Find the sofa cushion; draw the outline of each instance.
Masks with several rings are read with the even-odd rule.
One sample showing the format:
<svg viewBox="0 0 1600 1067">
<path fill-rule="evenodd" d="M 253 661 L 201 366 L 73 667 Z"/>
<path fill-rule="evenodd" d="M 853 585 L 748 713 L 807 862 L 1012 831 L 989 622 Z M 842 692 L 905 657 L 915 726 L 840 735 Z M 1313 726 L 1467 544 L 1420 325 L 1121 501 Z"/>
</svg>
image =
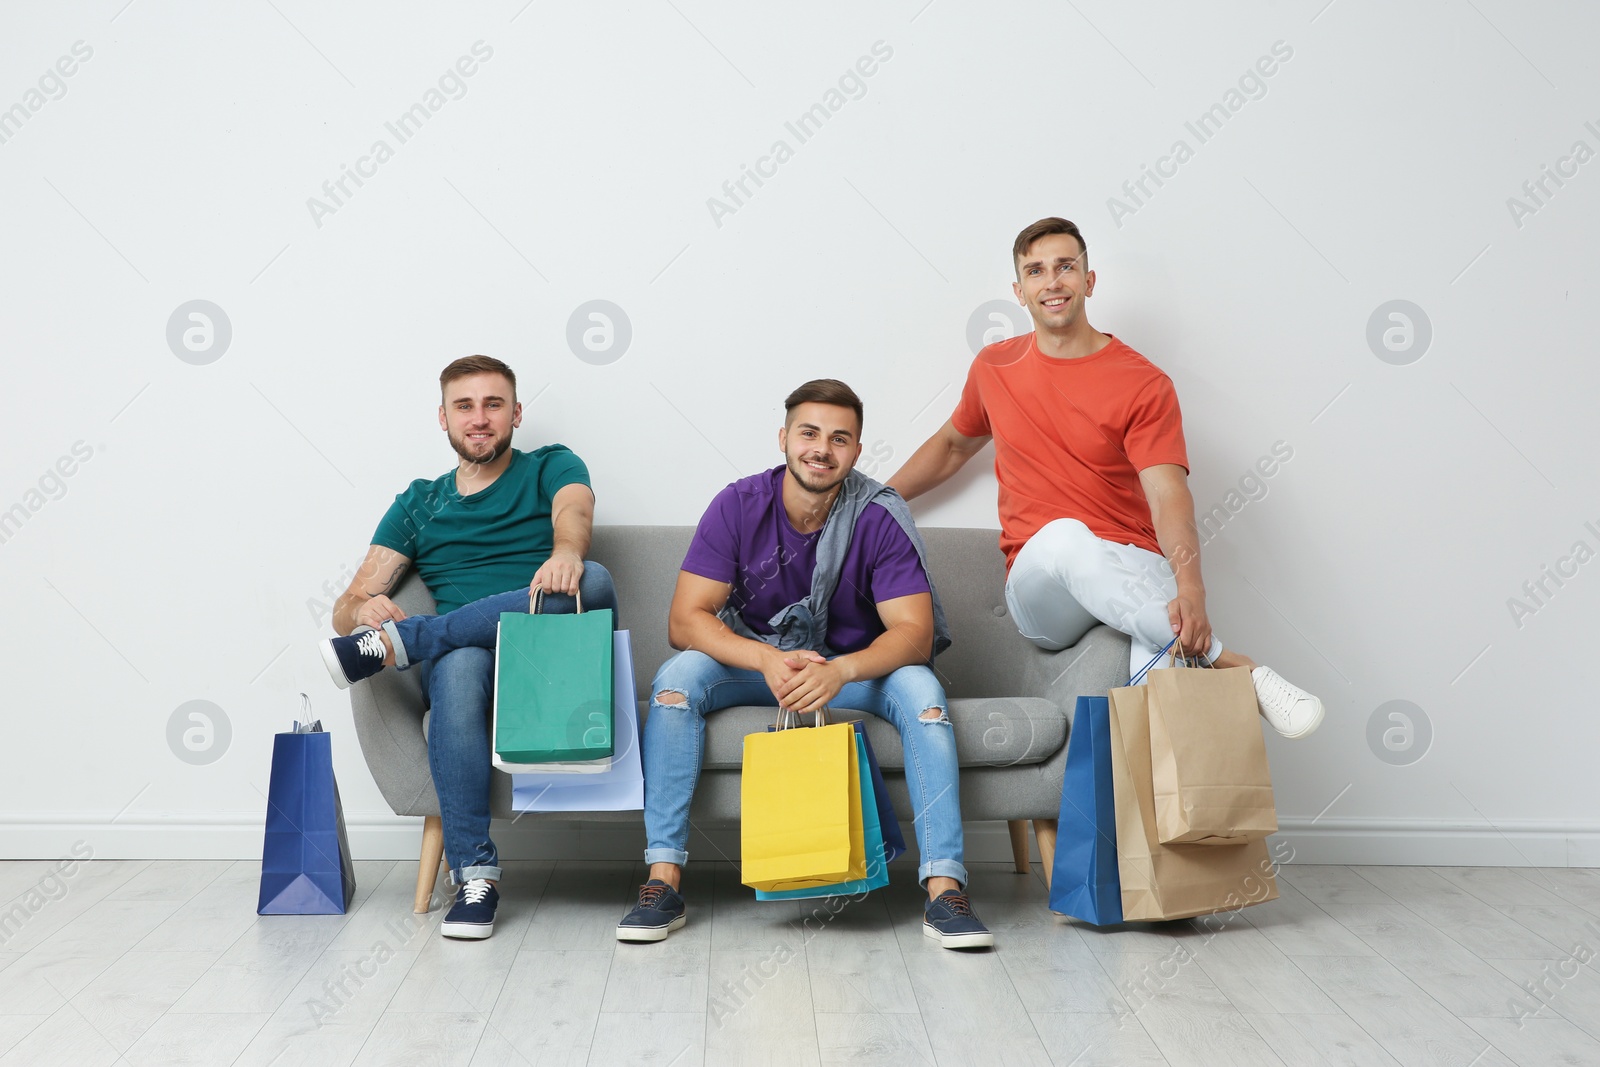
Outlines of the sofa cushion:
<svg viewBox="0 0 1600 1067">
<path fill-rule="evenodd" d="M 1008 767 L 1042 763 L 1058 752 L 1066 740 L 1068 721 L 1056 705 L 1042 698 L 960 698 L 950 701 L 948 712 L 955 730 L 959 767 Z M 776 708 L 739 705 L 712 713 L 708 718 L 703 770 L 741 770 L 744 735 L 764 731 L 776 720 Z M 833 722 L 863 720 L 879 765 L 885 770 L 904 771 L 904 753 L 897 730 L 889 722 L 861 712 L 842 709 L 830 713 Z M 431 710 L 423 718 L 424 737 L 431 719 Z M 641 723 L 648 717 L 649 709 L 641 703 Z"/>
<path fill-rule="evenodd" d="M 959 767 L 1008 767 L 1042 763 L 1060 750 L 1066 739 L 1068 724 L 1066 716 L 1052 702 L 1041 698 L 960 698 L 950 701 L 948 714 L 954 726 Z M 707 735 L 702 770 L 741 770 L 744 739 L 745 734 L 763 732 L 776 720 L 776 708 L 739 705 L 712 713 L 707 719 Z M 885 770 L 904 771 L 904 754 L 898 732 L 889 722 L 861 712 L 842 709 L 830 713 L 832 722 L 865 720 L 867 733 L 880 766 Z M 648 718 L 649 708 L 641 701 L 641 723 Z M 431 719 L 431 710 L 423 718 L 424 737 Z"/>
<path fill-rule="evenodd" d="M 951 700 L 948 712 L 954 727 L 960 767 L 1003 767 L 1041 763 L 1061 749 L 1067 734 L 1067 720 L 1058 707 L 1043 698 L 972 698 Z M 739 706 L 718 711 L 709 716 L 703 770 L 740 770 L 744 735 L 764 731 L 777 717 L 772 707 Z M 832 713 L 832 722 L 863 720 L 877 760 L 885 770 L 904 771 L 904 753 L 897 730 L 887 721 L 859 712 L 841 709 Z"/>
</svg>

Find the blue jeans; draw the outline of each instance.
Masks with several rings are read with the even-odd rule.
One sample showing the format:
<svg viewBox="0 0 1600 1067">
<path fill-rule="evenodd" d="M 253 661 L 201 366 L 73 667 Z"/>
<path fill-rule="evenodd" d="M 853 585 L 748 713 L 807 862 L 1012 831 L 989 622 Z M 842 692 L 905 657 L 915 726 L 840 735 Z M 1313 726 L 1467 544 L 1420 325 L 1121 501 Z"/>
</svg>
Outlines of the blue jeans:
<svg viewBox="0 0 1600 1067">
<path fill-rule="evenodd" d="M 491 727 L 494 675 L 494 651 L 501 612 L 526 612 L 530 603 L 526 586 L 476 601 L 441 616 L 413 616 L 400 622 L 383 624 L 393 643 L 397 667 L 420 666 L 422 687 L 431 711 L 427 741 L 431 772 L 440 803 L 446 857 L 453 885 L 475 878 L 500 879 L 497 850 L 490 837 Z M 588 560 L 579 587 L 585 609 L 617 608 L 611 574 L 600 564 Z M 577 605 L 571 596 L 550 594 L 543 597 L 542 612 L 572 613 Z"/>
<path fill-rule="evenodd" d="M 643 733 L 642 752 L 645 785 L 646 863 L 686 864 L 690 806 L 702 765 L 706 714 L 735 705 L 776 706 L 776 701 L 760 672 L 728 667 L 698 651 L 683 651 L 661 666 L 652 683 L 650 710 Z M 913 802 L 916 835 L 920 852 L 919 881 L 942 876 L 966 885 L 956 749 L 952 728 L 945 713 L 945 695 L 932 670 L 924 666 L 906 666 L 881 679 L 849 683 L 842 688 L 830 706 L 866 712 L 888 721 L 898 729 L 904 750 L 907 780 Z M 664 704 L 658 699 L 663 692 L 685 696 L 686 704 Z M 919 718 L 928 708 L 940 711 L 936 720 Z"/>
</svg>

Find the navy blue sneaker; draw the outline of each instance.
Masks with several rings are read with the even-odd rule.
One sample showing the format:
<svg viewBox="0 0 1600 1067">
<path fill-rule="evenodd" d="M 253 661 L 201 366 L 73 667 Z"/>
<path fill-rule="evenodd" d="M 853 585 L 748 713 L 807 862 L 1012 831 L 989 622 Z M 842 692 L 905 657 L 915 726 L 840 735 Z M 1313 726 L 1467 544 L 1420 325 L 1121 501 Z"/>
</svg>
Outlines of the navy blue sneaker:
<svg viewBox="0 0 1600 1067">
<path fill-rule="evenodd" d="M 976 916 L 966 895 L 951 888 L 926 903 L 923 928 L 925 935 L 938 941 L 946 948 L 989 948 L 994 946 L 994 937 Z"/>
<path fill-rule="evenodd" d="M 636 942 L 654 942 L 666 939 L 669 933 L 682 927 L 686 922 L 686 905 L 683 897 L 662 880 L 651 879 L 640 888 L 638 902 L 617 926 L 616 936 L 619 941 Z"/>
<path fill-rule="evenodd" d="M 325 639 L 319 643 L 323 660 L 334 682 L 340 689 L 344 689 L 381 671 L 385 665 L 386 650 L 379 631 L 367 630 L 350 636 Z"/>
<path fill-rule="evenodd" d="M 464 939 L 486 939 L 492 934 L 499 895 L 496 887 L 486 879 L 476 878 L 468 881 L 458 888 L 455 903 L 441 922 L 440 931 L 443 936 Z"/>
</svg>

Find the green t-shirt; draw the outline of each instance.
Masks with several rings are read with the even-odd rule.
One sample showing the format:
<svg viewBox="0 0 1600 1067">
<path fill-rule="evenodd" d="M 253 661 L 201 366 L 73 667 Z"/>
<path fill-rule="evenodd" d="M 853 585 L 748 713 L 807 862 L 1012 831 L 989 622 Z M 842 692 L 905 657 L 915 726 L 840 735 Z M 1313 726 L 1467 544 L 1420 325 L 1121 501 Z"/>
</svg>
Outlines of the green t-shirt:
<svg viewBox="0 0 1600 1067">
<path fill-rule="evenodd" d="M 563 445 L 551 444 L 528 453 L 513 448 L 510 466 L 492 485 L 467 497 L 457 491 L 454 469 L 434 480 L 416 480 L 397 497 L 377 527 L 371 543 L 389 548 L 411 558 L 442 614 L 487 596 L 527 585 L 553 550 L 552 499 L 561 488 L 571 484 L 590 485 L 588 470 L 583 461 Z"/>
</svg>

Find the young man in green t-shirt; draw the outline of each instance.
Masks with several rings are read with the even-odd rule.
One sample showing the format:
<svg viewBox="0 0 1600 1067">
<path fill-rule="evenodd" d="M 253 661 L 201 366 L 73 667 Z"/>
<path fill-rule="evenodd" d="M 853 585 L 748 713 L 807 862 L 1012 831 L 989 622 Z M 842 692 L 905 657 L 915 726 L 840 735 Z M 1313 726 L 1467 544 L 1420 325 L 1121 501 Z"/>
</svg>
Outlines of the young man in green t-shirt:
<svg viewBox="0 0 1600 1067">
<path fill-rule="evenodd" d="M 552 444 L 527 453 L 510 447 L 522 413 L 511 368 L 489 356 L 470 356 L 454 361 L 442 371 L 439 422 L 458 458 L 457 468 L 433 480 L 417 479 L 395 500 L 379 524 L 363 564 L 335 607 L 332 625 L 341 636 L 322 642 L 323 658 L 341 689 L 389 667 L 420 666 L 422 689 L 432 711 L 427 740 L 432 775 L 440 803 L 446 857 L 458 896 L 440 926 L 444 937 L 485 938 L 492 933 L 501 867 L 489 833 L 491 762 L 489 737 L 497 624 L 502 611 L 527 611 L 532 589 L 543 588 L 543 612 L 571 613 L 578 594 L 587 608 L 617 608 L 614 587 L 606 568 L 584 558 L 590 546 L 594 500 L 585 463 L 562 445 Z M 410 617 L 389 598 L 413 563 L 443 615 Z"/>
</svg>

